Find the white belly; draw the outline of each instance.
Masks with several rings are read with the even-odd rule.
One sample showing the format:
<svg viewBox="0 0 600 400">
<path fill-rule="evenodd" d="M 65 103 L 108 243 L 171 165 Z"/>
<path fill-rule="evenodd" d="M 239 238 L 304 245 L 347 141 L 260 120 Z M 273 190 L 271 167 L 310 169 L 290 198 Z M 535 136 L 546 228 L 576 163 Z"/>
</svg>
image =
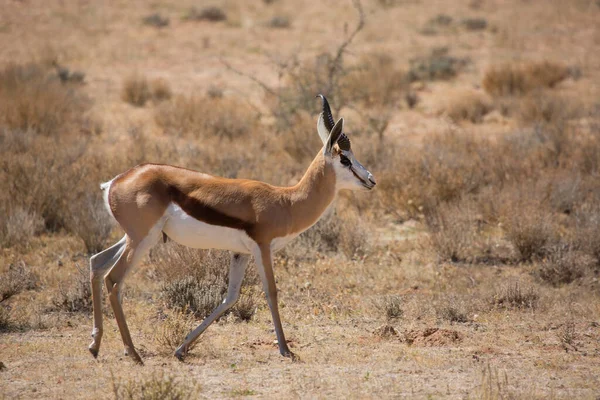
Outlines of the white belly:
<svg viewBox="0 0 600 400">
<path fill-rule="evenodd" d="M 247 235 L 245 231 L 231 228 L 208 224 L 194 218 L 183 211 L 178 205 L 171 203 L 166 211 L 167 219 L 163 229 L 169 238 L 181 244 L 192 248 L 228 250 L 241 253 L 251 253 L 253 240 Z"/>
</svg>

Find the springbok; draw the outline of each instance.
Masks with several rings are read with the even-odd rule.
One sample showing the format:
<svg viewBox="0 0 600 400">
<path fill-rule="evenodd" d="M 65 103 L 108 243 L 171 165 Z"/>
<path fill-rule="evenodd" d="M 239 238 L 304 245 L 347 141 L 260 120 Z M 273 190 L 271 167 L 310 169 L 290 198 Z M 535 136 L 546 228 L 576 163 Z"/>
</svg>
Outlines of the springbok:
<svg viewBox="0 0 600 400">
<path fill-rule="evenodd" d="M 272 265 L 272 255 L 292 239 L 315 224 L 334 199 L 338 191 L 344 189 L 372 190 L 376 183 L 372 175 L 355 158 L 348 138 L 343 132 L 343 118 L 334 123 L 328 101 L 320 94 L 324 108 L 318 118 L 317 129 L 324 145 L 312 162 L 302 179 L 293 187 L 276 187 L 263 182 L 243 179 L 226 179 L 175 166 L 152 164 L 139 165 L 101 185 L 108 210 L 125 231 L 125 236 L 111 247 L 91 257 L 90 264 L 94 322 L 89 350 L 95 358 L 98 354 L 103 333 L 102 316 L 102 278 L 105 283 L 108 295 L 125 348 L 125 353 L 139 363 L 143 362 L 134 347 L 121 304 L 120 289 L 127 270 L 138 263 L 163 234 L 180 244 L 194 248 L 228 250 L 233 252 L 230 265 L 228 291 L 225 299 L 200 325 L 189 334 L 174 353 L 182 361 L 189 347 L 208 326 L 236 303 L 250 255 L 254 257 L 272 316 L 280 353 L 286 357 L 296 358 L 286 343 L 278 309 L 276 285 Z"/>
</svg>

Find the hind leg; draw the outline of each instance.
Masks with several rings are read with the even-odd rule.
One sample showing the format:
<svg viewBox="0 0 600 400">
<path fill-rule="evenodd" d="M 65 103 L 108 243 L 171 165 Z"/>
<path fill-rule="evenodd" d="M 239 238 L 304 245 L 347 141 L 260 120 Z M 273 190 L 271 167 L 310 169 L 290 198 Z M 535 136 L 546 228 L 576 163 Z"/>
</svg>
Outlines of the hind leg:
<svg viewBox="0 0 600 400">
<path fill-rule="evenodd" d="M 126 241 L 126 235 L 121 240 L 109 248 L 95 255 L 90 258 L 90 280 L 92 292 L 93 312 L 94 323 L 92 333 L 93 342 L 89 345 L 89 350 L 94 357 L 97 357 L 99 350 L 103 333 L 102 298 L 102 279 L 108 270 L 115 265 L 122 254 L 124 250 Z"/>
<path fill-rule="evenodd" d="M 128 237 L 122 255 L 114 266 L 105 277 L 105 284 L 109 294 L 109 299 L 123 342 L 125 350 L 125 354 L 130 356 L 136 363 L 143 364 L 141 358 L 136 351 L 132 341 L 120 300 L 120 292 L 124 278 L 128 270 L 139 262 L 142 258 L 158 240 L 160 230 L 152 232 L 141 241 L 136 241 Z"/>
</svg>

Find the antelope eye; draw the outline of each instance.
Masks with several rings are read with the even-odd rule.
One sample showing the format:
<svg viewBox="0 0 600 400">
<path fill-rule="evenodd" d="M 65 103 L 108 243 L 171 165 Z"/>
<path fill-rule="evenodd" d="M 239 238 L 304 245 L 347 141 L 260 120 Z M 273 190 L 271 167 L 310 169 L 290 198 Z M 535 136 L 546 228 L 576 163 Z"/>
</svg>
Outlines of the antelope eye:
<svg viewBox="0 0 600 400">
<path fill-rule="evenodd" d="M 340 156 L 340 161 L 344 166 L 348 167 L 352 165 L 352 161 L 351 163 L 350 159 L 343 155 Z"/>
</svg>

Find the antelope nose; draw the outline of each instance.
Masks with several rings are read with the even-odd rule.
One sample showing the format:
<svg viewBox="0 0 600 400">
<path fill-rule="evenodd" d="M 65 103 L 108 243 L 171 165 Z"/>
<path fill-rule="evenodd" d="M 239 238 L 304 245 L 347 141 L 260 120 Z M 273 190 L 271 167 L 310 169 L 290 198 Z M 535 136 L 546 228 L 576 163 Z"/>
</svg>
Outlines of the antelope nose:
<svg viewBox="0 0 600 400">
<path fill-rule="evenodd" d="M 369 172 L 368 179 L 373 185 L 376 185 L 376 182 L 372 174 L 370 173 Z"/>
</svg>

